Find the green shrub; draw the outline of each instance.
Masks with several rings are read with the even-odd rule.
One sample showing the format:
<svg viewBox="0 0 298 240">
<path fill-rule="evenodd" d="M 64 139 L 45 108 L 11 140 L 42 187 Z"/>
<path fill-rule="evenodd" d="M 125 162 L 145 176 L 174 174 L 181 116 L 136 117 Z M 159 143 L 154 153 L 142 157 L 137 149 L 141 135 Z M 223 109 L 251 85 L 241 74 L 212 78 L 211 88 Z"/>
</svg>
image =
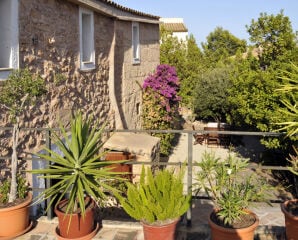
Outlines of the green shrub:
<svg viewBox="0 0 298 240">
<path fill-rule="evenodd" d="M 177 173 L 166 169 L 157 171 L 156 175 L 154 177 L 149 166 L 146 170 L 143 166 L 141 174 L 140 182 L 135 184 L 127 182 L 128 189 L 127 192 L 127 196 L 116 195 L 125 211 L 132 217 L 138 220 L 151 224 L 159 224 L 167 220 L 172 220 L 176 219 L 185 213 L 190 206 L 191 195 L 185 195 L 183 189 L 183 182 L 184 170 Z"/>
</svg>

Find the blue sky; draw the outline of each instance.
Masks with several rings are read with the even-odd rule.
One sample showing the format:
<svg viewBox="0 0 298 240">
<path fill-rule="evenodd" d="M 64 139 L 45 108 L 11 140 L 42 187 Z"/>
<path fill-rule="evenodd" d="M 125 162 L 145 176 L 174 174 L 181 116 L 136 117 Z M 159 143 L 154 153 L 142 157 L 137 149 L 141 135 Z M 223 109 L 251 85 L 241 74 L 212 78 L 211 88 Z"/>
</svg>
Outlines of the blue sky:
<svg viewBox="0 0 298 240">
<path fill-rule="evenodd" d="M 248 40 L 249 36 L 244 25 L 250 25 L 252 19 L 257 20 L 261 12 L 265 12 L 268 14 L 278 14 L 282 8 L 284 11 L 284 15 L 289 17 L 294 31 L 298 31 L 298 0 L 212 0 L 113 0 L 118 4 L 137 10 L 154 15 L 162 17 L 176 17 L 183 18 L 186 25 L 190 33 L 192 33 L 196 39 L 198 44 L 202 42 L 206 42 L 206 36 L 218 26 L 229 31 L 238 38 Z"/>
</svg>

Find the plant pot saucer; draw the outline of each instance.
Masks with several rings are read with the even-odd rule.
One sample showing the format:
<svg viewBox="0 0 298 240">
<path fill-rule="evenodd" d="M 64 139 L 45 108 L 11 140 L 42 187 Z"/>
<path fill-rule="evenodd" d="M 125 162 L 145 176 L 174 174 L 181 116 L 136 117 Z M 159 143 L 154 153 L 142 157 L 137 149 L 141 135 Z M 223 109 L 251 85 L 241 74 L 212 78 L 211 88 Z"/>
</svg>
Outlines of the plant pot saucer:
<svg viewBox="0 0 298 240">
<path fill-rule="evenodd" d="M 33 225 L 33 221 L 30 221 L 30 222 L 27 228 L 20 232 L 19 232 L 12 236 L 0 236 L 0 240 L 11 240 L 26 233 L 27 232 L 31 229 Z"/>
<path fill-rule="evenodd" d="M 97 233 L 100 227 L 99 223 L 97 223 L 95 229 L 90 233 L 84 236 L 77 238 L 70 238 L 73 240 L 91 240 Z M 59 235 L 59 229 L 60 228 L 56 227 L 55 232 L 55 234 L 58 240 L 69 240 L 69 238 L 65 238 Z"/>
</svg>

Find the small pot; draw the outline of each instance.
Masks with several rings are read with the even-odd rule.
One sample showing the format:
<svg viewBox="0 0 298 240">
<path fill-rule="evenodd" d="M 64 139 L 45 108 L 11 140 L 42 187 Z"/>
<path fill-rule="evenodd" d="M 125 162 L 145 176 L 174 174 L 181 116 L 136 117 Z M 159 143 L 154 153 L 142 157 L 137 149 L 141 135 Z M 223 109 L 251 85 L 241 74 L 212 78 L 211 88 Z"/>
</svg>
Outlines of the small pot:
<svg viewBox="0 0 298 240">
<path fill-rule="evenodd" d="M 251 225 L 247 227 L 238 229 L 223 227 L 218 225 L 211 220 L 211 213 L 208 220 L 211 230 L 212 236 L 211 240 L 230 240 L 234 239 L 241 240 L 253 240 L 254 238 L 254 233 L 259 224 L 259 219 L 256 214 L 248 210 L 245 211 L 249 214 L 253 215 L 255 219 L 255 222 Z"/>
<path fill-rule="evenodd" d="M 288 211 L 288 205 L 291 203 L 297 204 L 298 206 L 298 199 L 293 199 L 295 200 L 288 200 L 281 204 L 281 209 L 284 214 L 285 218 L 285 222 L 286 234 L 288 240 L 293 240 L 297 239 L 298 233 L 298 216 L 294 215 Z"/>
<path fill-rule="evenodd" d="M 143 224 L 144 240 L 175 240 L 176 227 L 179 220 L 179 218 L 167 224 L 161 225 L 152 225 L 141 222 L 142 226 Z"/>
</svg>

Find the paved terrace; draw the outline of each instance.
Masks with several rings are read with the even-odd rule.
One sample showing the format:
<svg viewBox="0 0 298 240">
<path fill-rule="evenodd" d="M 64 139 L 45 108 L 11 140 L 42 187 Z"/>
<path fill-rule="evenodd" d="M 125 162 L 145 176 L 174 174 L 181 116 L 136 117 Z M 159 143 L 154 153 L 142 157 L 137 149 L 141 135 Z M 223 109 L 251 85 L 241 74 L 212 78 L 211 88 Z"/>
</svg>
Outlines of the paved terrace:
<svg viewBox="0 0 298 240">
<path fill-rule="evenodd" d="M 212 206 L 209 200 L 193 200 L 192 217 L 192 227 L 186 227 L 185 219 L 179 223 L 176 240 L 210 240 L 210 230 L 207 221 L 209 214 L 212 210 Z M 254 208 L 253 210 L 258 216 L 260 220 L 260 224 L 255 235 L 255 240 L 281 240 L 285 239 L 284 234 L 284 217 L 280 209 L 280 204 L 273 204 L 272 208 L 263 204 L 258 208 Z M 96 240 L 144 240 L 143 235 L 142 226 L 137 222 L 131 221 L 127 219 L 115 219 L 113 220 L 103 220 L 101 223 L 101 228 L 97 234 L 93 239 Z M 26 234 L 15 239 L 22 240 L 56 240 L 55 229 L 57 225 L 57 219 L 48 220 L 46 217 L 40 217 L 34 224 L 34 228 Z"/>
</svg>

